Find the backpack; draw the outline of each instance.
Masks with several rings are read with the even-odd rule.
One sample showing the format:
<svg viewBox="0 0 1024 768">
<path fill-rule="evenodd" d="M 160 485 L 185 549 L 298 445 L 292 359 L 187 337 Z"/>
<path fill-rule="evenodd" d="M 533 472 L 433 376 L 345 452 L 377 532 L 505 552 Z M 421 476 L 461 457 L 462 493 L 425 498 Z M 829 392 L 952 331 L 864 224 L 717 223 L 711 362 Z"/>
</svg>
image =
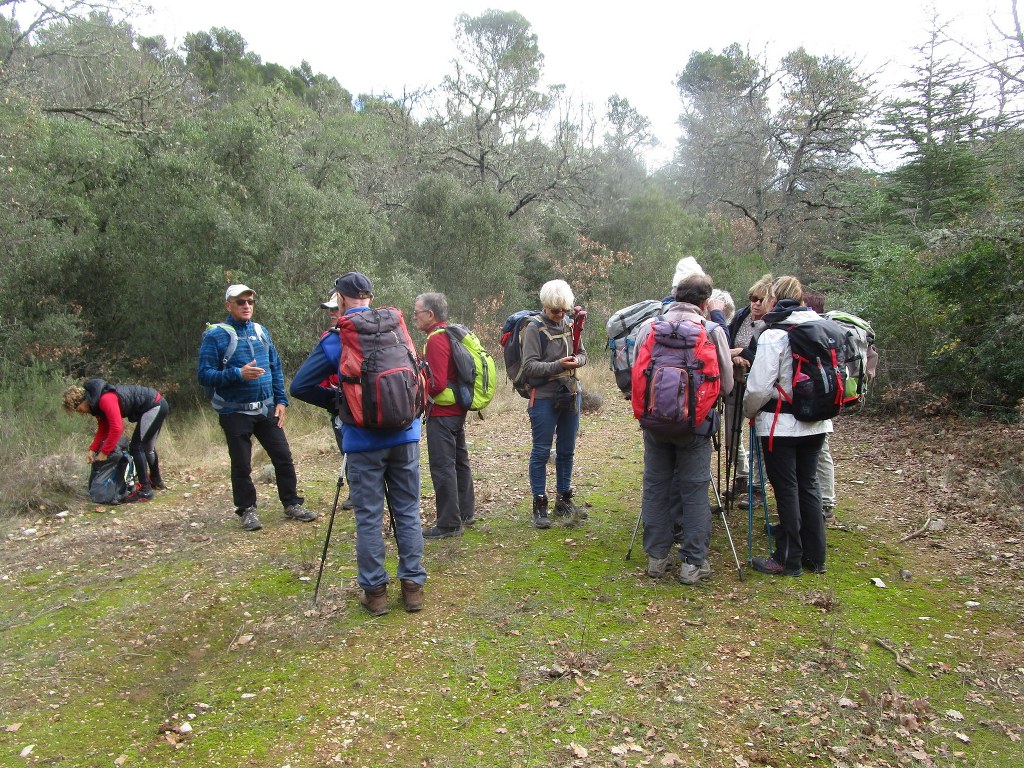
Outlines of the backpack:
<svg viewBox="0 0 1024 768">
<path fill-rule="evenodd" d="M 119 446 L 104 462 L 96 461 L 92 462 L 88 491 L 89 497 L 94 503 L 115 505 L 127 502 L 137 489 L 137 474 L 134 461 L 129 451 Z"/>
<path fill-rule="evenodd" d="M 516 391 L 524 398 L 530 398 L 532 389 L 535 385 L 525 379 L 522 370 L 522 337 L 525 329 L 529 323 L 536 323 L 541 327 L 540 339 L 542 356 L 549 342 L 558 339 L 565 341 L 567 350 L 572 349 L 572 326 L 559 334 L 550 334 L 545 327 L 539 310 L 521 310 L 507 317 L 502 329 L 501 342 L 506 373 Z"/>
<path fill-rule="evenodd" d="M 613 314 L 606 323 L 606 329 L 610 354 L 610 368 L 613 372 L 617 387 L 626 395 L 630 394 L 632 382 L 632 371 L 636 358 L 636 340 L 642 328 L 650 321 L 663 313 L 665 305 L 659 300 L 645 300 L 621 309 Z"/>
<path fill-rule="evenodd" d="M 849 354 L 846 362 L 845 405 L 862 403 L 867 390 L 868 378 L 868 360 L 869 350 L 874 343 L 875 335 L 872 327 L 869 322 L 855 315 L 834 309 L 823 316 L 832 320 L 847 331 Z"/>
<path fill-rule="evenodd" d="M 221 329 L 229 335 L 229 342 L 220 364 L 221 371 L 225 368 L 238 347 L 238 337 L 236 329 L 228 323 L 208 323 L 204 331 L 203 338 L 216 329 Z M 203 393 L 216 411 L 220 411 L 227 407 L 247 406 L 241 410 L 248 410 L 252 403 L 231 403 L 225 400 L 216 392 L 216 388 L 211 385 L 203 385 Z M 253 320 L 253 325 L 259 341 L 266 346 L 270 346 L 270 338 L 265 328 Z"/>
<path fill-rule="evenodd" d="M 715 433 L 718 427 L 713 407 L 720 394 L 721 383 L 717 347 L 708 334 L 716 324 L 687 319 L 673 321 L 659 318 L 654 320 L 649 333 L 637 352 L 632 374 L 631 397 L 634 415 L 643 428 L 658 436 L 671 438 L 687 434 L 709 435 Z"/>
<path fill-rule="evenodd" d="M 481 410 L 490 403 L 495 393 L 497 380 L 495 363 L 493 358 L 484 348 L 477 336 L 465 326 L 458 324 L 449 324 L 443 329 L 449 337 L 458 380 L 453 383 L 452 390 L 458 405 L 469 410 Z"/>
<path fill-rule="evenodd" d="M 425 400 L 425 389 L 421 364 L 400 310 L 389 307 L 378 307 L 345 314 L 338 319 L 336 328 L 340 336 L 342 350 L 339 362 L 339 377 L 338 414 L 343 422 L 360 428 L 380 430 L 400 430 L 408 427 L 423 414 Z"/>
<path fill-rule="evenodd" d="M 776 385 L 780 397 L 776 399 L 774 408 L 769 404 L 766 409 L 792 414 L 797 420 L 811 422 L 833 418 L 839 414 L 846 402 L 847 360 L 851 353 L 846 329 L 834 321 L 824 317 L 816 320 L 788 325 L 775 324 L 787 332 L 793 360 L 792 398 L 788 398 L 781 386 Z"/>
</svg>

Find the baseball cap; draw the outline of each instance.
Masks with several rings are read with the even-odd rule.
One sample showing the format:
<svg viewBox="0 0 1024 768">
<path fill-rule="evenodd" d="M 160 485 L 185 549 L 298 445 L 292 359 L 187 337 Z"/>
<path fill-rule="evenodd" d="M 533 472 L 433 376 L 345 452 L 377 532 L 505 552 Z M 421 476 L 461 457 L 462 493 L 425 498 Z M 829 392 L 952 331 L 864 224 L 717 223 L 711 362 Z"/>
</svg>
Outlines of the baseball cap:
<svg viewBox="0 0 1024 768">
<path fill-rule="evenodd" d="M 255 296 L 255 291 L 244 284 L 233 284 L 227 288 L 225 295 L 225 300 L 227 301 L 247 293 L 251 293 Z"/>
<path fill-rule="evenodd" d="M 331 310 L 339 309 L 339 305 L 335 296 L 337 290 L 333 287 L 329 289 L 328 301 L 320 303 L 320 309 Z"/>
<path fill-rule="evenodd" d="M 336 279 L 335 284 L 335 290 L 342 295 L 350 298 L 361 299 L 368 299 L 373 297 L 373 289 L 371 281 L 364 274 L 357 272 L 350 272 Z"/>
</svg>

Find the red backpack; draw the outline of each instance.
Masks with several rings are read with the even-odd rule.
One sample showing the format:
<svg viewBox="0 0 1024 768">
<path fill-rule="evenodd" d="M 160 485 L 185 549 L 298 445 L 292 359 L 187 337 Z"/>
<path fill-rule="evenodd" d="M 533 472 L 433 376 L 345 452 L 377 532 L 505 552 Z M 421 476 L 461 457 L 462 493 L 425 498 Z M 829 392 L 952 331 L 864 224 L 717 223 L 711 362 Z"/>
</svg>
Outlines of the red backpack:
<svg viewBox="0 0 1024 768">
<path fill-rule="evenodd" d="M 344 423 L 367 429 L 394 430 L 406 428 L 422 415 L 425 402 L 425 385 L 420 362 L 400 310 L 388 306 L 346 313 L 338 319 L 337 325 L 342 347 L 338 374 L 340 386 L 338 414 Z"/>
<path fill-rule="evenodd" d="M 720 372 L 716 344 L 709 338 L 708 329 L 715 325 L 688 319 L 674 321 L 661 317 L 653 321 L 651 330 L 638 351 L 632 374 L 631 399 L 635 416 L 643 427 L 658 436 L 671 438 L 687 434 L 709 435 L 717 429 L 713 408 L 720 394 Z"/>
</svg>

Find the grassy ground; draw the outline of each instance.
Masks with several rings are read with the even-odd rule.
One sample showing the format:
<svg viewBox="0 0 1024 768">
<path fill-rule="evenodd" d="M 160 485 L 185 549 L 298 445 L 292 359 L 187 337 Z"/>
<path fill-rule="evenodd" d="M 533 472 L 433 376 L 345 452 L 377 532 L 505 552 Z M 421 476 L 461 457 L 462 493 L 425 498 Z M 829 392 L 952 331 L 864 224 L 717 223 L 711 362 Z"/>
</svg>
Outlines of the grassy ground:
<svg viewBox="0 0 1024 768">
<path fill-rule="evenodd" d="M 232 514 L 223 451 L 193 447 L 204 463 L 186 468 L 180 435 L 177 461 L 168 464 L 172 488 L 150 504 L 108 508 L 83 503 L 5 519 L 0 555 L 0 765 L 107 766 L 642 766 L 1021 766 L 1023 660 L 1020 529 L 958 501 L 947 475 L 917 471 L 923 449 L 936 447 L 935 435 L 852 417 L 832 439 L 840 481 L 839 523 L 829 529 L 828 574 L 791 579 L 737 572 L 719 517 L 713 530 L 713 579 L 693 587 L 648 578 L 640 545 L 625 559 L 638 509 L 642 444 L 625 403 L 608 394 L 601 412 L 584 416 L 576 467 L 577 494 L 591 506 L 586 524 L 537 532 L 528 525 L 526 468 L 529 439 L 521 401 L 507 401 L 469 426 L 481 521 L 460 538 L 427 543 L 427 608 L 407 615 L 393 589 L 389 615 L 371 619 L 356 603 L 352 516 L 338 512 L 318 606 L 309 602 L 336 487 L 337 458 L 327 429 L 292 439 L 309 506 L 324 513 L 315 524 L 292 523 L 280 516 L 272 485 L 260 486 L 263 531 L 245 534 Z M 745 561 L 747 518 L 736 510 L 728 522 Z M 900 542 L 930 517 L 945 529 Z M 432 495 L 424 463 L 424 513 L 431 519 Z M 768 549 L 763 532 L 754 531 L 754 555 Z"/>
</svg>

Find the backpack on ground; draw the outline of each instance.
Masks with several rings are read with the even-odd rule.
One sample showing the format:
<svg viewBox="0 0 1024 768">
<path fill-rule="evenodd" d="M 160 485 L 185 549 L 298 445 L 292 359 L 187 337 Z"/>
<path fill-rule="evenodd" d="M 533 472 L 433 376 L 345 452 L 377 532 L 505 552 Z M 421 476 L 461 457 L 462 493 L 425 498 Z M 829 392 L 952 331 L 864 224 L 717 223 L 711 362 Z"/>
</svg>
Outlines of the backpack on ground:
<svg viewBox="0 0 1024 768">
<path fill-rule="evenodd" d="M 720 394 L 721 383 L 717 348 L 708 334 L 716 325 L 690 319 L 674 320 L 656 318 L 649 333 L 637 352 L 632 374 L 631 397 L 634 415 L 643 428 L 658 436 L 670 438 L 690 434 L 710 435 L 717 431 L 714 405 Z"/>
<path fill-rule="evenodd" d="M 456 324 L 447 324 L 444 329 L 449 338 L 458 380 L 451 385 L 457 405 L 470 410 L 481 410 L 490 403 L 495 393 L 497 380 L 495 363 L 493 358 L 484 348 L 477 336 L 464 325 Z"/>
<path fill-rule="evenodd" d="M 663 313 L 665 305 L 659 300 L 645 300 L 621 309 L 613 314 L 606 323 L 606 329 L 610 354 L 610 367 L 613 372 L 617 386 L 626 395 L 630 394 L 632 382 L 632 371 L 636 358 L 636 341 L 642 328 L 655 318 Z"/>
<path fill-rule="evenodd" d="M 819 421 L 832 418 L 838 415 L 846 403 L 847 360 L 851 353 L 846 329 L 833 320 L 821 318 L 808 322 L 775 325 L 787 332 L 793 360 L 792 398 L 787 397 L 781 385 L 776 385 L 779 396 L 772 407 L 770 402 L 767 409 L 791 414 L 799 421 Z"/>
<path fill-rule="evenodd" d="M 365 429 L 397 430 L 406 428 L 422 415 L 425 402 L 425 388 L 421 364 L 400 310 L 389 307 L 378 307 L 345 314 L 338 319 L 337 326 L 342 348 L 338 371 L 340 387 L 338 402 L 339 416 L 344 423 Z"/>
<path fill-rule="evenodd" d="M 119 447 L 104 461 L 94 461 L 91 466 L 88 494 L 93 503 L 116 505 L 128 501 L 136 491 L 138 486 L 136 467 L 130 452 L 126 448 Z"/>
<path fill-rule="evenodd" d="M 204 332 L 203 337 L 217 329 L 223 330 L 229 336 L 229 342 L 220 361 L 220 370 L 224 370 L 236 351 L 239 341 L 237 331 L 231 324 L 223 323 L 208 323 Z M 252 403 L 230 403 L 218 394 L 215 387 L 211 385 L 203 385 L 204 396 L 210 401 L 214 409 L 218 412 L 226 408 L 237 408 L 241 406 L 246 406 L 241 410 L 248 410 Z M 253 321 L 257 339 L 265 346 L 270 346 L 269 336 L 264 326 Z"/>
<path fill-rule="evenodd" d="M 849 346 L 849 356 L 846 362 L 845 405 L 861 403 L 867 391 L 868 379 L 868 365 L 869 351 L 874 344 L 875 336 L 873 329 L 869 322 L 853 314 L 837 310 L 825 313 L 824 317 L 833 320 L 847 331 Z"/>
</svg>

